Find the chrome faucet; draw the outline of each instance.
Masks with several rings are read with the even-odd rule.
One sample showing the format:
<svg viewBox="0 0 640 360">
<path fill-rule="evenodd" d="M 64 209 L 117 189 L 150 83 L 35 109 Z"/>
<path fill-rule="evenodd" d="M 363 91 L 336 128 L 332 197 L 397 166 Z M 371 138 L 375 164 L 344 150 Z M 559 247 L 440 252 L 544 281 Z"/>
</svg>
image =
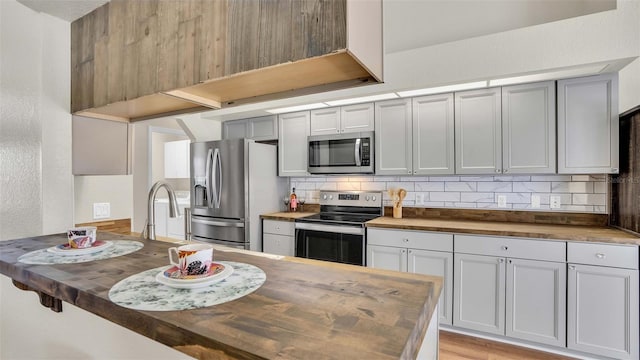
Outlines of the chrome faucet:
<svg viewBox="0 0 640 360">
<path fill-rule="evenodd" d="M 173 188 L 167 183 L 163 181 L 158 181 L 150 188 L 148 199 L 148 211 L 147 224 L 143 233 L 143 237 L 150 240 L 156 240 L 155 227 L 155 210 L 154 206 L 156 195 L 159 189 L 163 187 L 166 189 L 169 197 L 169 216 L 173 218 L 180 216 L 180 212 L 177 203 L 176 197 Z"/>
</svg>

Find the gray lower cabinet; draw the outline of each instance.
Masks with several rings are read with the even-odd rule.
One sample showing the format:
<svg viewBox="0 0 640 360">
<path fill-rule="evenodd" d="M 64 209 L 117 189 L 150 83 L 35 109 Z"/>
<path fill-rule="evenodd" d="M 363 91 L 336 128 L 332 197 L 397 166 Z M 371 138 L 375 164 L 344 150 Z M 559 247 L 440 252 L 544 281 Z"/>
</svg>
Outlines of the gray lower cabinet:
<svg viewBox="0 0 640 360">
<path fill-rule="evenodd" d="M 282 114 L 278 116 L 278 131 L 279 135 L 278 148 L 278 176 L 308 176 L 308 143 L 307 138 L 310 133 L 310 111 L 303 111 L 294 113 Z"/>
<path fill-rule="evenodd" d="M 454 274 L 454 326 L 546 344 L 564 347 L 566 343 L 565 329 L 566 319 L 566 243 L 559 241 L 546 241 L 501 237 L 464 235 L 455 235 Z"/>
<path fill-rule="evenodd" d="M 452 325 L 453 265 L 453 238 L 451 234 L 414 231 L 409 231 L 368 228 L 367 233 L 367 266 L 374 268 L 407 272 L 443 277 L 444 281 L 439 303 L 439 324 Z"/>
<path fill-rule="evenodd" d="M 287 221 L 263 220 L 263 252 L 272 254 L 288 256 L 295 256 L 294 223 Z"/>
<path fill-rule="evenodd" d="M 638 247 L 597 244 L 569 243 L 568 252 L 568 341 L 567 348 L 617 359 L 636 360 L 640 358 L 639 341 L 639 294 Z"/>
<path fill-rule="evenodd" d="M 558 95 L 557 113 L 558 117 L 558 173 L 569 174 L 576 174 L 619 173 L 619 129 L 618 106 L 618 79 L 617 74 L 605 74 L 596 76 L 562 80 L 557 81 Z"/>
</svg>

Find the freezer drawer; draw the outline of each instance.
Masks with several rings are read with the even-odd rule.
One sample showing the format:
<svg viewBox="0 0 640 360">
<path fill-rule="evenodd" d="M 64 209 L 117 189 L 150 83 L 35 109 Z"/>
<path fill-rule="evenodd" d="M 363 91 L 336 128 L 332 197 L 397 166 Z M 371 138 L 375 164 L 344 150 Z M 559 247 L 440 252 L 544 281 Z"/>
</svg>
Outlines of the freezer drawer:
<svg viewBox="0 0 640 360">
<path fill-rule="evenodd" d="M 205 238 L 212 240 L 219 240 L 240 243 L 245 243 L 245 228 L 243 220 L 233 220 L 195 216 L 192 216 L 192 224 L 191 228 L 193 237 Z"/>
</svg>

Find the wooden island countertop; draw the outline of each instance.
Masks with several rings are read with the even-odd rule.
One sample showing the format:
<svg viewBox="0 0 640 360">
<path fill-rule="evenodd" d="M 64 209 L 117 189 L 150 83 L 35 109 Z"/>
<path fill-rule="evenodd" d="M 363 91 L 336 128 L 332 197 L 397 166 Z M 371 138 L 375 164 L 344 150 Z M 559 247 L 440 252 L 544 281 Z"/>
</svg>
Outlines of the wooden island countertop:
<svg viewBox="0 0 640 360">
<path fill-rule="evenodd" d="M 416 357 L 437 304 L 442 285 L 442 278 L 288 257 L 277 258 L 240 250 L 225 251 L 217 249 L 214 256 L 216 260 L 241 262 L 260 267 L 266 274 L 266 282 L 253 293 L 226 303 L 192 310 L 174 311 L 142 311 L 122 307 L 109 300 L 108 293 L 113 285 L 134 274 L 168 264 L 167 249 L 176 244 L 143 240 L 138 238 L 98 231 L 98 239 L 143 241 L 144 246 L 141 250 L 121 257 L 76 264 L 32 265 L 17 262 L 18 257 L 28 252 L 66 243 L 66 234 L 57 234 L 0 242 L 0 273 L 29 288 L 69 303 L 196 358 L 219 359 L 343 359 L 356 358 L 379 359 L 412 359 Z"/>
</svg>

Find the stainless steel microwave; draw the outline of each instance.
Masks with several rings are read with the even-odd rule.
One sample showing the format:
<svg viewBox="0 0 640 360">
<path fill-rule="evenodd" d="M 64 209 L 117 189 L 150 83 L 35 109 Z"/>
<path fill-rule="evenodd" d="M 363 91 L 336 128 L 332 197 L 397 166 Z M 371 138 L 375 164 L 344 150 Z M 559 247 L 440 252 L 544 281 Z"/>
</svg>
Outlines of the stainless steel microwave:
<svg viewBox="0 0 640 360">
<path fill-rule="evenodd" d="M 320 135 L 308 137 L 308 172 L 312 174 L 374 174 L 374 132 L 357 132 L 355 133 L 347 133 L 336 135 Z"/>
</svg>

